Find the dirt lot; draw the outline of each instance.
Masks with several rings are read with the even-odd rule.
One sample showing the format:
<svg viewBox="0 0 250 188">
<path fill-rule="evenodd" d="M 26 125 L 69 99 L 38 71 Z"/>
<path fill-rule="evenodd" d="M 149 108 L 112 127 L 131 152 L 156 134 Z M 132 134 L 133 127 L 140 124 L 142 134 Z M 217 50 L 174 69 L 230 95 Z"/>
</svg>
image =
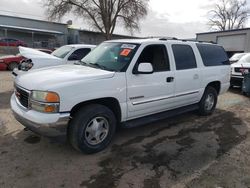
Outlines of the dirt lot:
<svg viewBox="0 0 250 188">
<path fill-rule="evenodd" d="M 138 128 L 119 130 L 111 146 L 103 152 L 93 155 L 84 155 L 72 149 L 69 144 L 55 142 L 46 138 L 39 137 L 29 131 L 24 131 L 23 126 L 16 122 L 11 113 L 9 103 L 13 82 L 9 72 L 0 72 L 0 187 L 70 187 L 109 188 L 116 187 L 127 188 L 190 187 L 250 187 L 250 136 L 248 132 L 250 128 L 250 117 L 249 98 L 243 97 L 236 89 L 220 97 L 218 107 L 214 115 L 207 117 L 199 117 L 193 112 Z"/>
</svg>

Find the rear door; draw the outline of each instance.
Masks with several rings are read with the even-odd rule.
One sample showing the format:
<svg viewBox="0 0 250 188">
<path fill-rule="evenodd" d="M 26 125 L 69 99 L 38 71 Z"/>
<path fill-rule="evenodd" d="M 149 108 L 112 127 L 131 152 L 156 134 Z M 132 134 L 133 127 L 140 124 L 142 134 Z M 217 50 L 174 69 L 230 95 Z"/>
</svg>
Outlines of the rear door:
<svg viewBox="0 0 250 188">
<path fill-rule="evenodd" d="M 198 68 L 197 64 L 197 60 L 194 53 L 192 46 L 191 46 L 187 44 L 172 44 L 172 50 L 174 58 L 175 66 L 176 70 L 175 75 L 175 98 L 177 107 L 179 107 L 191 104 L 198 102 L 199 98 L 201 79 L 201 74 Z"/>
<path fill-rule="evenodd" d="M 170 65 L 168 53 L 164 44 L 153 44 L 144 47 L 134 67 L 134 70 L 141 63 L 151 63 L 153 67 L 154 71 L 152 74 L 139 74 L 127 73 L 127 90 L 128 118 L 130 119 L 151 114 L 158 112 L 164 111 L 173 107 L 174 95 L 174 71 L 172 71 L 172 67 Z"/>
</svg>

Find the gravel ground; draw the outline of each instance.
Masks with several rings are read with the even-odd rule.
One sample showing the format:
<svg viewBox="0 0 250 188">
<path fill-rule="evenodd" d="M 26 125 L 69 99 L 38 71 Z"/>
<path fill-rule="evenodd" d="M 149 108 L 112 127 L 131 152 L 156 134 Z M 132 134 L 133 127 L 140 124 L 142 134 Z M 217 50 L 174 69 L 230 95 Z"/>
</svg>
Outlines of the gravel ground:
<svg viewBox="0 0 250 188">
<path fill-rule="evenodd" d="M 10 72 L 0 72 L 0 187 L 22 187 L 26 188 L 41 187 L 68 187 L 111 188 L 115 187 L 126 188 L 193 187 L 209 187 L 213 188 L 222 187 L 250 187 L 250 137 L 248 133 L 250 126 L 250 117 L 249 98 L 242 96 L 238 90 L 232 90 L 219 98 L 219 104 L 214 114 L 208 117 L 199 117 L 194 112 L 141 127 L 129 129 L 122 129 L 118 131 L 112 144 L 105 151 L 92 155 L 81 154 L 73 149 L 66 143 L 60 143 L 36 135 L 29 131 L 24 131 L 23 126 L 16 122 L 11 113 L 9 105 L 9 101 L 13 86 L 13 82 Z"/>
</svg>

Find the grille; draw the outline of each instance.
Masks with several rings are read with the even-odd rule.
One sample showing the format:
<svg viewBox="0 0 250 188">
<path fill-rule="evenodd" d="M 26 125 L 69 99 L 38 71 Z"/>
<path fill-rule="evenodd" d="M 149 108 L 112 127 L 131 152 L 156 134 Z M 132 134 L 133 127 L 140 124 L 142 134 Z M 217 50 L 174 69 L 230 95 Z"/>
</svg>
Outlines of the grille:
<svg viewBox="0 0 250 188">
<path fill-rule="evenodd" d="M 16 87 L 16 91 L 15 94 L 20 103 L 23 107 L 28 108 L 29 106 L 29 92 L 26 91 L 18 87 Z"/>
<path fill-rule="evenodd" d="M 248 68 L 235 68 L 235 72 L 242 73 L 244 69 L 245 70 L 248 70 L 250 73 L 250 69 Z"/>
</svg>

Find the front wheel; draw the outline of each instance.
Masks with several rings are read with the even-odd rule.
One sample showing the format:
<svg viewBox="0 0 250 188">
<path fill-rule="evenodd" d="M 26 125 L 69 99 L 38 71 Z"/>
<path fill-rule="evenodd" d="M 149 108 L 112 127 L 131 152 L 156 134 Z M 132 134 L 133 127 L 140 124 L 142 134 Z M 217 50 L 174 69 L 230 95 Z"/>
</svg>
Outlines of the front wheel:
<svg viewBox="0 0 250 188">
<path fill-rule="evenodd" d="M 209 115 L 211 115 L 215 109 L 216 105 L 217 105 L 217 101 L 218 95 L 216 89 L 214 87 L 208 86 L 205 90 L 205 91 L 201 100 L 199 103 L 199 114 L 204 116 Z"/>
<path fill-rule="evenodd" d="M 73 113 L 72 118 L 69 123 L 68 137 L 71 144 L 74 148 L 82 152 L 87 153 L 95 153 L 100 151 L 107 147 L 111 141 L 114 135 L 116 127 L 116 119 L 114 113 L 110 109 L 105 106 L 97 104 L 91 104 L 93 105 L 88 105 L 81 108 L 74 114 Z"/>
</svg>

